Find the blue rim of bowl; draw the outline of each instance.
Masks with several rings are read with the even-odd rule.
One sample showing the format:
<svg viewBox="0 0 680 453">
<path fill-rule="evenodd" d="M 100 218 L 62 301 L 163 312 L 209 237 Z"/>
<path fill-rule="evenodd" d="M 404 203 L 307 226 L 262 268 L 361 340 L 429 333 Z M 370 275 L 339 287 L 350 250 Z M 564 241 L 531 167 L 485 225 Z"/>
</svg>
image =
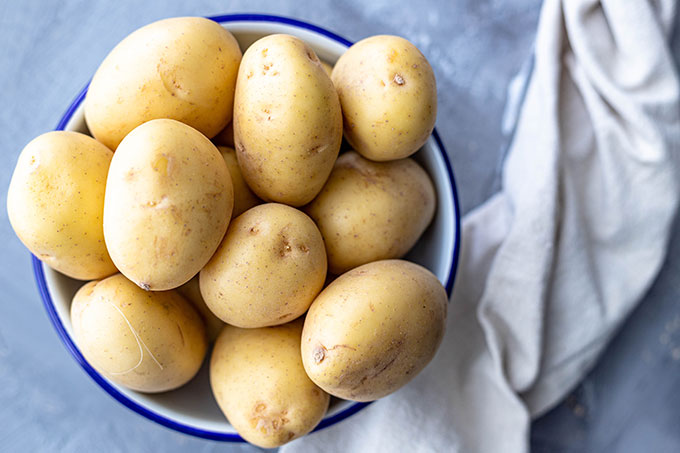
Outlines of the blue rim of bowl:
<svg viewBox="0 0 680 453">
<path fill-rule="evenodd" d="M 46 283 L 44 270 L 41 261 L 32 255 L 33 269 L 37 285 L 47 313 L 61 340 L 74 358 L 93 380 L 117 401 L 137 413 L 168 428 L 198 437 L 212 440 L 232 442 L 246 442 L 239 434 L 204 430 L 169 419 L 134 402 L 114 387 L 89 365 L 68 334 L 57 313 Z M 256 14 L 233 14 L 207 17 L 219 23 L 238 22 L 272 22 L 293 26 L 315 32 L 349 47 L 352 42 L 334 33 L 315 25 L 287 17 Z M 457 271 L 460 247 L 460 216 L 458 195 L 453 170 L 446 150 L 438 133 L 435 128 L 432 134 L 445 164 L 451 185 L 454 208 L 455 237 L 452 263 L 445 287 L 450 297 Z M 313 431 L 318 431 L 341 421 L 367 407 L 371 402 L 357 402 L 342 411 L 330 417 L 324 418 Z M 64 130 L 76 110 L 84 100 L 89 84 L 77 96 L 63 115 L 55 130 Z"/>
</svg>

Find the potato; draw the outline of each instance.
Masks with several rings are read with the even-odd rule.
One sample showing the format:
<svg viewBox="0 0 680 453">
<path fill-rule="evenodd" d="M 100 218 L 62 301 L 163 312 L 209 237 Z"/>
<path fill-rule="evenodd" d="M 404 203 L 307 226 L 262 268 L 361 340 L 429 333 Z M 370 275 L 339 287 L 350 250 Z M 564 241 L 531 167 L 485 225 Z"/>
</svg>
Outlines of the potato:
<svg viewBox="0 0 680 453">
<path fill-rule="evenodd" d="M 236 154 L 233 148 L 223 146 L 219 146 L 218 149 L 222 155 L 227 165 L 230 174 L 233 187 L 234 203 L 231 218 L 235 218 L 247 210 L 263 202 L 252 192 L 243 178 L 240 168 L 238 164 Z"/>
<path fill-rule="evenodd" d="M 354 148 L 366 158 L 377 161 L 393 160 L 407 157 L 416 152 L 427 140 L 434 128 L 437 108 L 436 82 L 432 68 L 421 52 L 411 42 L 399 37 L 382 35 L 367 38 L 358 42 L 339 58 L 333 70 L 332 81 L 338 92 L 343 112 L 345 137 Z"/>
<path fill-rule="evenodd" d="M 177 388 L 189 381 L 199 370 L 207 349 L 204 327 L 200 317 L 186 300 L 175 291 L 159 292 L 146 292 L 136 286 L 119 273 L 106 279 L 85 284 L 75 295 L 71 307 L 71 317 L 75 342 L 87 361 L 98 371 L 115 383 L 142 392 L 161 392 Z"/>
<path fill-rule="evenodd" d="M 119 43 L 103 61 L 92 79 L 85 101 L 85 116 L 87 124 L 94 137 L 112 149 L 116 148 L 123 138 L 136 127 L 149 120 L 161 118 L 175 119 L 194 127 L 208 137 L 213 137 L 231 121 L 236 77 L 242 54 L 234 37 L 216 22 L 201 17 L 182 17 L 162 20 L 138 29 Z"/>
<path fill-rule="evenodd" d="M 314 301 L 305 319 L 301 348 L 304 367 L 309 377 L 322 389 L 334 396 L 357 401 L 371 401 L 385 396 L 404 386 L 429 363 L 441 342 L 444 333 L 447 308 L 447 297 L 445 289 L 433 274 L 421 266 L 402 260 L 386 260 L 366 264 L 342 275 L 327 287 Z"/>
<path fill-rule="evenodd" d="M 279 202 L 294 206 L 301 206 L 311 201 L 321 189 L 329 174 L 339 151 L 342 139 L 342 119 L 339 101 L 333 85 L 313 51 L 300 39 L 287 35 L 269 35 L 255 42 L 244 54 L 237 79 L 234 110 L 234 140 L 239 164 L 244 177 L 251 189 L 263 200 Z"/>
<path fill-rule="evenodd" d="M 379 163 L 370 161 L 353 152 L 346 152 L 339 157 L 329 179 L 320 194 L 305 209 L 318 225 L 325 242 L 329 263 L 330 273 L 339 274 L 360 265 L 381 259 L 398 258 L 406 254 L 417 241 L 433 218 L 436 201 L 433 184 L 425 171 L 414 161 L 410 159 Z"/>
<path fill-rule="evenodd" d="M 224 146 L 234 148 L 234 141 L 233 122 L 230 122 L 225 128 L 212 138 L 213 143 L 214 143 L 218 146 Z"/>
<path fill-rule="evenodd" d="M 198 131 L 178 121 L 166 119 L 148 121 L 134 130 L 121 143 L 112 160 L 107 182 L 104 209 L 104 237 L 113 262 L 125 276 L 146 290 L 167 290 L 180 286 L 197 274 L 215 252 L 227 229 L 233 205 L 233 192 L 230 175 L 224 160 L 215 146 Z"/>
<path fill-rule="evenodd" d="M 218 404 L 229 421 L 243 438 L 256 445 L 266 448 L 276 447 L 310 432 L 322 419 L 329 405 L 329 396 L 315 385 L 305 374 L 300 355 L 300 337 L 303 323 L 299 320 L 282 326 L 254 329 L 244 329 L 228 326 L 224 328 L 215 345 L 210 364 L 210 376 L 212 389 Z"/>
<path fill-rule="evenodd" d="M 254 207 L 232 221 L 225 237 L 217 251 L 200 273 L 200 290 L 207 305 L 213 313 L 225 322 L 238 327 L 251 328 L 270 326 L 286 323 L 302 315 L 323 287 L 327 268 L 326 255 L 322 238 L 315 224 L 308 216 L 294 208 L 280 204 L 270 203 Z"/>
<path fill-rule="evenodd" d="M 185 299 L 192 303 L 194 307 L 201 317 L 204 323 L 208 340 L 210 344 L 214 343 L 221 330 L 224 326 L 224 323 L 212 313 L 205 303 L 200 293 L 199 280 L 198 275 L 176 289 Z"/>
<path fill-rule="evenodd" d="M 105 186 L 109 167 L 113 153 L 106 147 L 90 137 L 76 132 L 57 131 L 44 134 L 31 141 L 24 149 L 20 155 L 9 186 L 7 198 L 7 209 L 10 222 L 17 235 L 26 247 L 41 260 L 54 269 L 72 278 L 84 280 L 102 278 L 115 273 L 116 269 L 107 251 L 104 240 L 102 224 Z"/>
<path fill-rule="evenodd" d="M 326 62 L 322 61 L 320 62 L 324 70 L 329 77 L 331 77 L 333 66 Z"/>
</svg>

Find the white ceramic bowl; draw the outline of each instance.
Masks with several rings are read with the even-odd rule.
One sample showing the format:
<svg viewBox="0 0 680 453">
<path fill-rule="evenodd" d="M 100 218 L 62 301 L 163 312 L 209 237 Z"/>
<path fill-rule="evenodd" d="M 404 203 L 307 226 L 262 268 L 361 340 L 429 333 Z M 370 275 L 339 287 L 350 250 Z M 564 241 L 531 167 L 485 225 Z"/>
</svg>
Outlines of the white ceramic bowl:
<svg viewBox="0 0 680 453">
<path fill-rule="evenodd" d="M 83 283 L 66 277 L 44 265 L 33 256 L 35 277 L 45 306 L 57 332 L 75 359 L 94 381 L 118 401 L 134 411 L 169 428 L 199 437 L 224 441 L 243 441 L 224 417 L 213 398 L 209 384 L 207 360 L 197 377 L 180 389 L 160 394 L 144 394 L 118 386 L 102 376 L 89 365 L 73 342 L 72 327 L 69 314 L 72 297 Z M 433 179 L 437 193 L 438 205 L 434 220 L 407 258 L 423 265 L 433 271 L 450 293 L 456 272 L 460 238 L 459 210 L 455 182 L 449 159 L 436 131 L 415 157 Z M 342 37 L 316 26 L 288 18 L 267 15 L 240 14 L 212 17 L 234 34 L 243 51 L 256 40 L 268 34 L 285 33 L 297 36 L 307 42 L 322 60 L 332 63 L 352 44 Z M 88 133 L 83 114 L 83 102 L 87 88 L 85 88 L 72 103 L 57 126 L 57 130 L 71 130 Z M 340 421 L 364 408 L 367 404 L 334 399 L 326 416 L 316 429 L 322 429 Z"/>
</svg>

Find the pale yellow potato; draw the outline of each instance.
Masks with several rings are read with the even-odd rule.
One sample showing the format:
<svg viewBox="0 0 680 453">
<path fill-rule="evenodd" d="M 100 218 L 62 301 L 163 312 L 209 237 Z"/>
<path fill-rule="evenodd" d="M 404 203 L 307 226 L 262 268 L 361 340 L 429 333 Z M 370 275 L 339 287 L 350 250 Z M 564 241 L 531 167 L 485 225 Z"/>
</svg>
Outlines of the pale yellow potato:
<svg viewBox="0 0 680 453">
<path fill-rule="evenodd" d="M 72 278 L 83 280 L 102 278 L 115 273 L 116 269 L 106 249 L 103 232 L 103 213 L 105 188 L 108 171 L 113 152 L 89 136 L 75 132 L 57 131 L 44 134 L 29 142 L 20 155 L 9 186 L 7 198 L 7 209 L 10 222 L 17 236 L 32 253 L 52 268 Z"/>
<path fill-rule="evenodd" d="M 234 139 L 233 122 L 230 122 L 225 128 L 212 138 L 213 143 L 214 143 L 218 146 L 224 146 L 234 148 Z"/>
<path fill-rule="evenodd" d="M 206 304 L 214 314 L 228 324 L 245 328 L 263 327 L 286 323 L 302 315 L 322 288 L 326 277 L 327 261 L 322 237 L 313 221 L 299 210 L 282 204 L 269 203 L 254 207 L 232 221 L 225 237 L 217 251 L 200 273 L 200 289 Z"/>
<path fill-rule="evenodd" d="M 333 66 L 328 63 L 324 61 L 322 61 L 320 62 L 324 70 L 329 77 L 331 77 Z"/>
<path fill-rule="evenodd" d="M 147 122 L 133 130 L 121 143 L 114 155 L 109 172 L 104 205 L 104 236 L 112 260 L 123 274 L 142 288 L 155 291 L 173 289 L 185 283 L 200 271 L 214 253 L 226 232 L 233 205 L 233 190 L 227 165 L 216 147 L 202 134 L 189 126 L 171 119 L 160 119 Z"/>
<path fill-rule="evenodd" d="M 241 329 L 227 325 L 218 338 L 211 357 L 210 376 L 213 393 L 222 411 L 240 435 L 250 443 L 266 448 L 274 448 L 309 433 L 322 419 L 328 407 L 330 397 L 313 383 L 305 373 L 300 356 L 300 339 L 303 323 L 299 320 L 294 322 L 275 327 L 254 329 Z"/>
<path fill-rule="evenodd" d="M 151 393 L 167 391 L 182 386 L 194 377 L 203 362 L 207 348 L 204 326 L 201 319 L 189 302 L 175 291 L 159 292 L 146 292 L 119 273 L 106 279 L 87 283 L 75 294 L 71 307 L 71 318 L 75 343 L 86 359 L 96 370 L 115 383 L 134 390 Z"/>
<path fill-rule="evenodd" d="M 399 258 L 406 254 L 417 241 L 432 220 L 436 205 L 436 198 L 433 185 L 427 173 L 412 158 L 389 162 L 374 162 L 364 158 L 355 152 L 351 151 L 342 154 L 338 159 L 326 184 L 318 196 L 304 209 L 316 223 L 324 239 L 331 273 L 340 274 L 357 266 L 381 259 Z"/>
<path fill-rule="evenodd" d="M 210 344 L 214 343 L 221 330 L 225 324 L 211 312 L 205 303 L 200 293 L 199 280 L 198 275 L 176 289 L 184 298 L 191 302 L 201 317 L 204 323 L 208 340 Z"/>
<path fill-rule="evenodd" d="M 327 287 L 314 301 L 305 319 L 301 348 L 304 367 L 309 377 L 326 392 L 341 398 L 357 401 L 371 401 L 385 396 L 399 389 L 416 376 L 433 358 L 444 334 L 447 309 L 447 297 L 445 289 L 433 274 L 423 267 L 404 260 L 385 260 L 367 264 L 342 275 Z"/>
<path fill-rule="evenodd" d="M 234 203 L 231 218 L 235 218 L 247 210 L 262 203 L 262 202 L 251 190 L 243 178 L 237 159 L 235 150 L 233 148 L 224 146 L 218 146 L 218 149 L 222 155 L 228 167 L 233 187 Z"/>
<path fill-rule="evenodd" d="M 434 73 L 428 61 L 416 47 L 405 39 L 395 36 L 380 35 L 367 38 L 358 42 L 339 58 L 333 70 L 332 80 L 340 99 L 344 120 L 345 139 L 364 157 L 377 161 L 393 160 L 407 157 L 416 152 L 427 140 L 434 128 L 437 109 L 437 94 Z"/>
<path fill-rule="evenodd" d="M 342 141 L 342 117 L 337 94 L 330 79 L 325 72 L 318 58 L 308 45 L 296 37 L 281 34 L 267 36 L 254 43 L 244 54 L 237 79 L 234 110 L 234 139 L 238 160 L 243 176 L 253 191 L 263 200 L 279 202 L 294 206 L 301 206 L 311 201 L 321 189 L 331 171 Z"/>
<path fill-rule="evenodd" d="M 85 117 L 89 129 L 95 138 L 114 150 L 125 136 L 137 126 L 152 119 L 163 118 L 175 119 L 194 127 L 208 137 L 213 137 L 231 121 L 236 77 L 242 53 L 234 37 L 216 22 L 201 17 L 183 17 L 161 20 L 140 28 L 128 36 L 115 47 L 104 60 L 96 72 L 89 87 L 85 101 Z"/>
</svg>

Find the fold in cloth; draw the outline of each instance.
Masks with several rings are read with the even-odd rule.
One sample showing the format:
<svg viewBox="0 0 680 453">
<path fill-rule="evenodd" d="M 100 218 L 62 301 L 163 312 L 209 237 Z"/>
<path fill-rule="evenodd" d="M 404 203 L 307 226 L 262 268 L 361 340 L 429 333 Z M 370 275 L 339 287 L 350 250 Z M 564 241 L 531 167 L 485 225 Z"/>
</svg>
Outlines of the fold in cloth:
<svg viewBox="0 0 680 453">
<path fill-rule="evenodd" d="M 663 261 L 678 200 L 680 161 L 680 110 L 678 80 L 668 43 L 675 12 L 674 0 L 545 0 L 540 17 L 532 72 L 503 171 L 501 191 L 464 218 L 461 263 L 450 307 L 447 334 L 433 362 L 412 383 L 343 422 L 282 447 L 282 452 L 438 451 L 473 452 L 528 452 L 530 420 L 558 403 L 591 368 L 611 336 L 648 289 Z"/>
</svg>

